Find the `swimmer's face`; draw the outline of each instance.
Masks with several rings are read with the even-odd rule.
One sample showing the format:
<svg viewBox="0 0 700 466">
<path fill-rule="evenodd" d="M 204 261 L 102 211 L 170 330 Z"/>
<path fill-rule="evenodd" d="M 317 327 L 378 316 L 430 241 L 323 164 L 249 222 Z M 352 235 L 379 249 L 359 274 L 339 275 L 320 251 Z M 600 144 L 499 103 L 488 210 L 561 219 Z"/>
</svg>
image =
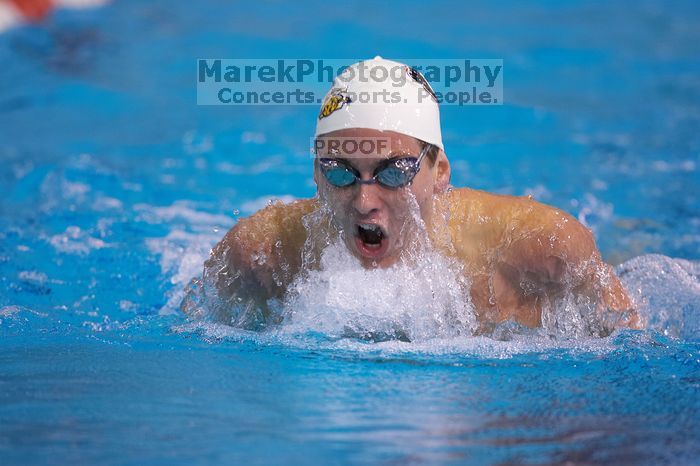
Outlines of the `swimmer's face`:
<svg viewBox="0 0 700 466">
<path fill-rule="evenodd" d="M 320 171 L 318 162 L 315 168 L 314 178 L 318 187 L 319 196 L 331 209 L 335 225 L 342 230 L 345 243 L 351 252 L 367 267 L 387 267 L 395 264 L 405 249 L 416 243 L 417 235 L 426 235 L 425 230 L 420 227 L 421 220 L 427 225 L 431 225 L 434 195 L 444 191 L 449 183 L 449 163 L 442 150 L 433 164 L 427 156 L 423 158 L 418 172 L 409 185 L 395 189 L 390 189 L 378 183 L 370 184 L 355 183 L 346 187 L 333 186 Z M 380 150 L 368 153 L 358 150 L 348 154 L 356 145 L 345 143 L 345 149 L 331 151 L 320 149 L 318 156 L 341 160 L 358 171 L 362 180 L 371 180 L 378 166 L 390 159 L 419 156 L 424 145 L 412 137 L 393 132 L 364 129 L 345 129 L 322 135 L 325 145 L 336 137 L 340 141 L 357 141 L 357 147 L 369 147 L 369 140 L 384 140 L 387 144 L 383 149 L 381 143 L 375 142 Z"/>
</svg>

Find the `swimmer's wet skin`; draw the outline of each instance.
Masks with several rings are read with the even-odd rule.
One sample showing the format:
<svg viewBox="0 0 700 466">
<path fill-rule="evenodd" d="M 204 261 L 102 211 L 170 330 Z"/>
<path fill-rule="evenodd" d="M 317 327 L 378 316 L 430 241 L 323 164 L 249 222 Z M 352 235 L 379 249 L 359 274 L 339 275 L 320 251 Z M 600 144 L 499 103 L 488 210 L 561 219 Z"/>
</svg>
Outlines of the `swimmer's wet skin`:
<svg viewBox="0 0 700 466">
<path fill-rule="evenodd" d="M 420 237 L 427 236 L 434 248 L 462 265 L 471 282 L 470 293 L 482 333 L 488 331 L 499 323 L 511 319 L 530 327 L 542 326 L 543 309 L 568 293 L 594 305 L 604 326 L 600 333 L 606 334 L 619 327 L 641 326 L 630 299 L 610 266 L 603 262 L 590 231 L 569 214 L 526 197 L 497 195 L 467 188 L 454 189 L 449 186 L 450 167 L 441 139 L 438 104 L 435 100 L 415 97 L 427 94 L 426 85 L 409 67 L 377 57 L 350 67 L 382 67 L 390 71 L 401 67 L 409 78 L 399 89 L 406 104 L 362 105 L 345 96 L 389 87 L 396 92 L 395 83 L 361 82 L 357 79 L 336 78 L 317 121 L 316 138 L 347 139 L 388 138 L 391 150 L 388 154 L 368 156 L 331 153 L 318 154 L 321 161 L 331 159 L 333 172 L 316 161 L 314 171 L 319 196 L 285 205 L 278 202 L 238 222 L 215 248 L 205 266 L 204 280 L 214 283 L 220 297 L 232 305 L 244 301 L 265 315 L 269 298 L 282 299 L 302 267 L 302 252 L 316 232 L 308 232 L 303 220 L 311 213 L 325 212 L 328 221 L 316 228 L 327 230 L 326 238 L 339 237 L 365 268 L 388 267 L 400 262 Z M 319 255 L 326 243 L 312 244 L 311 254 Z M 408 169 L 379 173 L 389 165 Z"/>
</svg>

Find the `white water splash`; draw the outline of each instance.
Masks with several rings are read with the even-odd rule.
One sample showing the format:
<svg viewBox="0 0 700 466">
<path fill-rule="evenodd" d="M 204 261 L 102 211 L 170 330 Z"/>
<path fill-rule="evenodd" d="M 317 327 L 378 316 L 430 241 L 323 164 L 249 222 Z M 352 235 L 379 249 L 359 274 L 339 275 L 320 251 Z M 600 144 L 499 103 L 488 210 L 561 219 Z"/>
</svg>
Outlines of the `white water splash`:
<svg viewBox="0 0 700 466">
<path fill-rule="evenodd" d="M 391 359 L 418 361 L 422 359 L 429 361 L 434 357 L 445 357 L 456 358 L 451 365 L 461 365 L 460 361 L 473 357 L 480 359 L 508 359 L 523 354 L 542 353 L 540 359 L 563 357 L 567 354 L 593 354 L 604 355 L 619 348 L 619 332 L 615 333 L 608 338 L 564 339 L 554 339 L 537 330 L 532 329 L 526 332 L 515 334 L 503 341 L 489 336 L 469 336 L 434 338 L 408 342 L 395 339 L 371 342 L 356 338 L 331 339 L 321 334 L 311 332 L 295 333 L 284 327 L 271 332 L 257 332 L 208 321 L 196 321 L 170 327 L 173 333 L 184 334 L 195 334 L 204 341 L 210 344 L 250 342 L 260 346 L 279 345 L 285 347 L 316 351 L 328 351 L 336 357 L 345 355 L 352 358 Z M 652 340 L 648 334 L 632 335 L 632 340 L 640 345 L 647 344 Z"/>
<path fill-rule="evenodd" d="M 195 204 L 184 202 L 176 202 L 172 205 L 162 207 L 145 204 L 137 204 L 133 209 L 139 212 L 139 221 L 155 224 L 180 224 L 181 228 L 172 227 L 165 237 L 144 238 L 145 245 L 151 253 L 158 257 L 162 275 L 168 278 L 173 287 L 167 294 L 167 302 L 159 311 L 160 315 L 174 314 L 178 312 L 180 302 L 184 294 L 184 288 L 193 276 L 201 274 L 202 270 L 202 264 L 208 257 L 212 248 L 221 237 L 222 225 L 227 226 L 234 222 L 230 218 L 224 215 L 210 213 L 197 209 Z"/>
<path fill-rule="evenodd" d="M 385 269 L 365 269 L 341 242 L 330 246 L 324 251 L 319 269 L 299 277 L 291 286 L 283 309 L 284 321 L 280 331 L 290 333 L 319 332 L 331 338 L 351 337 L 375 341 L 394 339 L 413 341 L 435 338 L 453 338 L 459 336 L 471 336 L 476 326 L 476 319 L 468 291 L 469 285 L 464 276 L 444 257 L 431 251 L 424 251 L 421 262 L 412 266 L 404 262 Z"/>
<path fill-rule="evenodd" d="M 86 255 L 95 250 L 112 246 L 98 238 L 93 237 L 89 232 L 81 230 L 79 226 L 68 226 L 64 233 L 51 236 L 48 241 L 55 249 L 58 252 L 69 254 Z"/>
<path fill-rule="evenodd" d="M 145 238 L 145 244 L 151 253 L 160 257 L 161 274 L 169 277 L 170 283 L 174 285 L 168 296 L 167 303 L 160 309 L 159 314 L 164 315 L 177 313 L 179 304 L 183 297 L 185 284 L 194 276 L 201 273 L 203 261 L 208 257 L 211 248 L 218 238 L 217 234 L 195 233 L 190 233 L 180 230 L 171 230 L 166 237 L 156 238 Z"/>
<path fill-rule="evenodd" d="M 670 336 L 686 339 L 700 338 L 700 261 L 691 261 L 653 254 L 636 257 L 616 267 L 616 272 L 637 305 L 640 316 L 647 322 L 648 327 Z"/>
</svg>

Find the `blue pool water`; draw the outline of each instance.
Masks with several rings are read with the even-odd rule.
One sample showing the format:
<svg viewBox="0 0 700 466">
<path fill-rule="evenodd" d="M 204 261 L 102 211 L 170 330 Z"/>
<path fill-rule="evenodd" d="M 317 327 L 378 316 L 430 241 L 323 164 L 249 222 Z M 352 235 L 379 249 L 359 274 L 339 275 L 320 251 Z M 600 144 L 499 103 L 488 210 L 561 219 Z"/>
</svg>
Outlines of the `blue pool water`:
<svg viewBox="0 0 700 466">
<path fill-rule="evenodd" d="M 292 9 L 286 2 L 244 4 L 123 0 L 94 10 L 60 10 L 45 22 L 0 34 L 0 402 L 0 457 L 2 464 L 169 464 L 176 463 L 435 464 L 697 464 L 700 453 L 700 103 L 700 10 L 694 2 L 583 3 L 573 2 L 433 2 L 310 4 Z M 502 329 L 498 336 L 376 342 L 331 337 L 312 327 L 256 333 L 214 324 L 188 321 L 178 309 L 186 283 L 199 273 L 211 247 L 239 217 L 251 214 L 273 197 L 287 200 L 314 195 L 308 149 L 317 111 L 315 107 L 196 107 L 195 62 L 202 57 L 371 57 L 380 54 L 386 57 L 503 58 L 505 106 L 472 108 L 443 107 L 443 135 L 453 169 L 453 184 L 511 194 L 526 194 L 569 211 L 592 229 L 605 259 L 613 264 L 650 325 L 647 331 L 620 331 L 607 338 L 557 338 Z"/>
</svg>

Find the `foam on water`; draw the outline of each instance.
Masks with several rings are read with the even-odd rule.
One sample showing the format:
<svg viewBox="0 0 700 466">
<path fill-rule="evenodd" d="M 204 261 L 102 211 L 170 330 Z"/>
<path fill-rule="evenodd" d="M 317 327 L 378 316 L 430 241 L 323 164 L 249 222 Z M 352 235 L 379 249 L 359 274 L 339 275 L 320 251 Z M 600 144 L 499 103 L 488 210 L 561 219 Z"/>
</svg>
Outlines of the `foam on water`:
<svg viewBox="0 0 700 466">
<path fill-rule="evenodd" d="M 653 332 L 617 331 L 607 338 L 555 339 L 536 329 L 520 329 L 516 332 L 508 333 L 514 327 L 512 323 L 505 324 L 498 335 L 506 340 L 497 339 L 492 336 L 439 337 L 408 342 L 397 339 L 378 341 L 371 341 L 355 338 L 331 338 L 326 334 L 309 331 L 298 333 L 282 326 L 270 331 L 261 332 L 242 329 L 219 323 L 201 320 L 171 326 L 171 331 L 180 334 L 193 334 L 211 344 L 251 342 L 261 346 L 278 346 L 311 351 L 327 352 L 335 357 L 345 354 L 350 358 L 372 358 L 387 359 L 400 358 L 412 361 L 448 361 L 457 362 L 466 358 L 489 359 L 505 359 L 524 354 L 539 353 L 545 358 L 584 353 L 601 355 L 617 350 L 622 341 L 632 341 L 640 345 L 656 340 Z"/>
<path fill-rule="evenodd" d="M 394 339 L 416 341 L 434 338 L 447 338 L 473 334 L 476 327 L 474 309 L 468 293 L 469 285 L 463 275 L 456 273 L 455 268 L 447 259 L 432 251 L 425 251 L 421 262 L 414 265 L 403 262 L 386 269 L 364 269 L 358 260 L 351 255 L 344 244 L 336 241 L 323 252 L 320 268 L 296 279 L 284 303 L 282 330 L 289 333 L 320 332 L 331 338 L 353 337 L 373 341 Z"/>
<path fill-rule="evenodd" d="M 58 252 L 70 254 L 86 255 L 93 250 L 105 248 L 111 245 L 98 238 L 91 236 L 89 232 L 84 231 L 78 226 L 68 226 L 64 232 L 50 237 L 48 241 Z"/>
<path fill-rule="evenodd" d="M 675 259 L 656 254 L 635 257 L 615 268 L 617 274 L 636 303 L 640 314 L 647 323 L 648 328 L 654 329 L 667 335 L 687 340 L 700 338 L 700 261 L 690 261 L 682 259 Z"/>
<path fill-rule="evenodd" d="M 201 272 L 201 265 L 207 257 L 220 235 L 219 225 L 227 225 L 231 223 L 231 219 L 223 215 L 215 215 L 197 210 L 195 206 L 184 203 L 176 203 L 167 207 L 160 207 L 144 204 L 138 204 L 134 208 L 139 214 L 139 219 L 148 223 L 173 222 L 176 218 L 184 223 L 183 228 L 173 228 L 163 237 L 157 237 L 145 238 L 145 245 L 151 253 L 158 257 L 162 275 L 174 286 L 167 293 L 167 302 L 158 313 L 162 315 L 178 313 L 178 305 L 182 299 L 185 286 L 191 277 Z"/>
<path fill-rule="evenodd" d="M 502 322 L 487 335 L 474 335 L 476 320 L 469 294 L 458 291 L 466 285 L 453 264 L 436 252 L 424 251 L 420 267 L 404 263 L 385 269 L 364 269 L 340 241 L 329 245 L 322 255 L 319 268 L 296 278 L 284 301 L 276 303 L 276 312 L 283 317 L 281 324 L 268 326 L 263 330 L 251 330 L 208 319 L 199 319 L 172 326 L 174 333 L 195 334 L 208 343 L 231 342 L 329 352 L 333 357 L 395 359 L 434 363 L 466 364 L 465 357 L 479 360 L 502 359 L 534 353 L 545 359 L 576 354 L 603 355 L 630 346 L 658 345 L 662 335 L 689 340 L 700 338 L 697 311 L 700 301 L 699 263 L 655 255 L 640 256 L 618 266 L 616 270 L 635 302 L 642 318 L 647 324 L 643 331 L 617 330 L 602 338 L 590 332 L 597 323 L 590 313 L 590 303 L 578 301 L 570 295 L 544 317 L 544 327 L 531 329 L 511 321 Z"/>
</svg>

